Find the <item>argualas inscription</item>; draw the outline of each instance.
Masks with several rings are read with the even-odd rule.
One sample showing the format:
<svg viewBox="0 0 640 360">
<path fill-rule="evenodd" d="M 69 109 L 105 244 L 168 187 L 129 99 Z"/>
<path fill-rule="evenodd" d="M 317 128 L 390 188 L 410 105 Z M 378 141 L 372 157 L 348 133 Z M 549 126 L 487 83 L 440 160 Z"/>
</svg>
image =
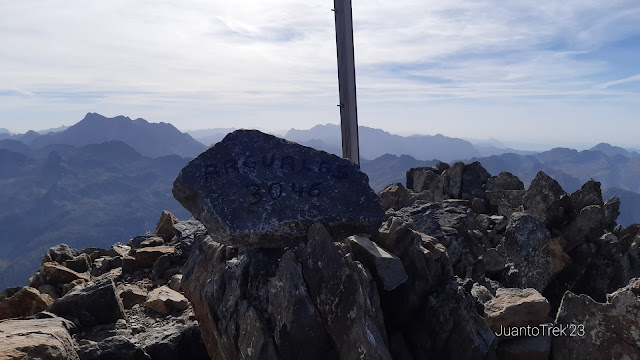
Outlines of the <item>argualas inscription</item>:
<svg viewBox="0 0 640 360">
<path fill-rule="evenodd" d="M 305 236 L 306 230 L 312 223 L 320 221 L 335 232 L 355 233 L 368 232 L 376 227 L 383 217 L 378 197 L 368 185 L 368 178 L 351 162 L 333 155 L 278 138 L 255 130 L 238 130 L 228 135 L 221 141 L 190 162 L 181 172 L 174 183 L 173 194 L 180 203 L 205 225 L 214 239 L 228 245 L 244 245 L 277 246 Z"/>
</svg>

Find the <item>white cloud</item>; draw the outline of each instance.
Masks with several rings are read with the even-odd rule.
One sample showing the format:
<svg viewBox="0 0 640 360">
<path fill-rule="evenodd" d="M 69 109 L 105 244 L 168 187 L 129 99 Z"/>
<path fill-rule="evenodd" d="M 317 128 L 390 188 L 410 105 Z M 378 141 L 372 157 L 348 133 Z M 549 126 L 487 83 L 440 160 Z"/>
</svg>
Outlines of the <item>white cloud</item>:
<svg viewBox="0 0 640 360">
<path fill-rule="evenodd" d="M 241 126 L 270 115 L 278 128 L 311 126 L 316 122 L 337 122 L 337 84 L 332 2 L 304 2 L 289 0 L 243 0 L 228 2 L 191 0 L 177 1 L 0 1 L 0 46 L 4 53 L 0 60 L 0 91 L 24 94 L 0 97 L 0 127 L 17 128 L 7 120 L 14 116 L 26 119 L 40 117 L 50 108 L 52 122 L 64 116 L 78 120 L 86 110 L 145 117 L 152 121 L 169 121 L 183 128 L 216 127 L 215 121 L 236 122 Z M 621 92 L 613 87 L 622 76 L 610 73 L 616 64 L 583 56 L 609 43 L 640 34 L 640 2 L 628 0 L 601 1 L 591 0 L 541 0 L 536 2 L 485 0 L 420 0 L 357 0 L 353 1 L 359 102 L 365 115 L 382 111 L 381 107 L 410 106 L 422 110 L 426 104 L 447 107 L 451 100 L 488 101 L 511 107 L 522 101 L 548 104 L 549 109 L 555 108 L 554 101 L 583 101 L 604 96 L 625 102 L 637 101 L 637 93 Z M 408 114 L 402 125 L 395 122 L 394 126 L 416 127 L 420 116 Z M 87 99 L 83 92 L 96 95 Z M 53 123 L 35 127 L 52 127 Z"/>
</svg>

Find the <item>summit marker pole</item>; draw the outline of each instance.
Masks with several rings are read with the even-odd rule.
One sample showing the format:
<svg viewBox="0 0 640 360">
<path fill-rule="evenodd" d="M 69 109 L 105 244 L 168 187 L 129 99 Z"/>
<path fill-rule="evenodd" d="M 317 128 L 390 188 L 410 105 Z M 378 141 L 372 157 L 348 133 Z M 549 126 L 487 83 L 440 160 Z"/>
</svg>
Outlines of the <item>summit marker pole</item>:
<svg viewBox="0 0 640 360">
<path fill-rule="evenodd" d="M 343 158 L 349 159 L 359 166 L 360 164 L 356 93 L 355 67 L 351 0 L 334 0 L 334 5 L 336 36 L 338 67 L 339 90 L 341 123 L 342 144 Z"/>
</svg>

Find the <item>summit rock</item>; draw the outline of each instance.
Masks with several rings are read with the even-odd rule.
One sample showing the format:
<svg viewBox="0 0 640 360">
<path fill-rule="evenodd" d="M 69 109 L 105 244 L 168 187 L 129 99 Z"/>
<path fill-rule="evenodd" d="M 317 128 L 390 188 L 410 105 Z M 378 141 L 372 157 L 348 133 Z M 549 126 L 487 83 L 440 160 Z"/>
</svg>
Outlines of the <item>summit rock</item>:
<svg viewBox="0 0 640 360">
<path fill-rule="evenodd" d="M 254 130 L 237 130 L 190 162 L 181 172 L 173 184 L 173 196 L 203 224 L 215 240 L 227 245 L 279 246 L 304 237 L 310 225 L 316 222 L 322 222 L 332 234 L 351 235 L 357 233 L 374 231 L 384 218 L 379 198 L 368 185 L 368 177 L 351 161 Z"/>
</svg>

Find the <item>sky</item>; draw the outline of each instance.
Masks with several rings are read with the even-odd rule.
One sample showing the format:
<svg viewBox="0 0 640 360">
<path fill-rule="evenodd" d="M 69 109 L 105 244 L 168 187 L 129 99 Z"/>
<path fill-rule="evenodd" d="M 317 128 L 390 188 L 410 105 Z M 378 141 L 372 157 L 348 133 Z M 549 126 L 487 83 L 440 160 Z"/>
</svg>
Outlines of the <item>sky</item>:
<svg viewBox="0 0 640 360">
<path fill-rule="evenodd" d="M 128 0 L 92 1 L 0 0 L 0 127 L 17 133 L 75 124 L 89 111 L 109 116 L 123 115 L 155 122 L 169 122 L 182 130 L 237 127 L 280 130 L 291 128 L 306 129 L 320 123 L 339 123 L 338 92 L 333 5 L 332 1 L 254 0 L 221 1 L 199 0 Z M 497 138 L 505 143 L 594 144 L 602 141 L 640 149 L 640 3 L 636 0 L 516 0 L 394 0 L 353 0 L 353 14 L 359 124 L 402 134 L 437 134 L 474 139 Z"/>
</svg>

